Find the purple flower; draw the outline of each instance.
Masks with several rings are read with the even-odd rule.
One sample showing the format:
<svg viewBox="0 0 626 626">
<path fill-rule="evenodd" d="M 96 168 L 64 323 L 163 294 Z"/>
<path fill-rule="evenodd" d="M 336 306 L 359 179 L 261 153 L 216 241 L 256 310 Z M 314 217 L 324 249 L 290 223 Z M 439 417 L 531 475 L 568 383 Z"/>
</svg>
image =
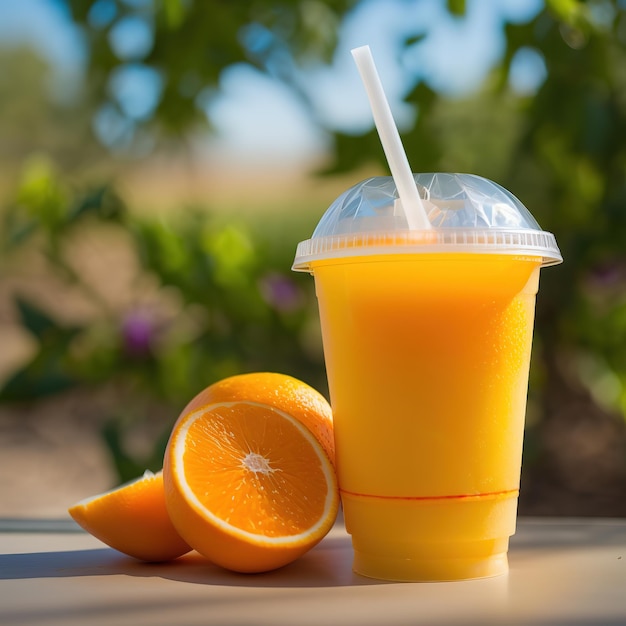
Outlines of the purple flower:
<svg viewBox="0 0 626 626">
<path fill-rule="evenodd" d="M 150 355 L 152 351 L 152 345 L 155 332 L 155 325 L 153 319 L 145 313 L 139 311 L 135 311 L 126 315 L 122 322 L 121 330 L 123 346 L 124 351 L 129 355 L 135 357 L 144 357 Z"/>
<path fill-rule="evenodd" d="M 264 300 L 273 308 L 281 312 L 292 312 L 302 307 L 303 303 L 303 296 L 301 291 L 297 285 L 289 278 L 285 275 L 274 272 L 270 272 L 263 277 L 259 282 L 259 289 Z"/>
<path fill-rule="evenodd" d="M 590 279 L 593 285 L 593 286 L 606 288 L 620 285 L 624 275 L 623 267 L 618 262 L 607 261 L 592 268 L 590 275 Z"/>
</svg>

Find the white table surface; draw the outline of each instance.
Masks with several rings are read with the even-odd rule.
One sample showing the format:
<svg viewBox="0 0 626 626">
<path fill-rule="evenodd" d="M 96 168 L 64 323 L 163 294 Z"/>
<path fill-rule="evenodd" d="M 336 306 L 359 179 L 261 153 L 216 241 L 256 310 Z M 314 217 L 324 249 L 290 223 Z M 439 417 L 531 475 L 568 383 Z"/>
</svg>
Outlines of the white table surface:
<svg viewBox="0 0 626 626">
<path fill-rule="evenodd" d="M 0 624 L 8 626 L 39 625 L 168 625 L 271 626 L 342 625 L 496 625 L 607 626 L 626 624 L 626 520 L 604 519 L 521 519 L 510 549 L 510 574 L 495 578 L 453 583 L 394 583 L 372 580 L 351 573 L 351 543 L 340 522 L 317 547 L 291 565 L 267 574 L 245 575 L 230 573 L 210 564 L 193 553 L 168 564 L 144 564 L 125 557 L 82 532 L 61 532 L 72 527 L 0 522 Z"/>
</svg>

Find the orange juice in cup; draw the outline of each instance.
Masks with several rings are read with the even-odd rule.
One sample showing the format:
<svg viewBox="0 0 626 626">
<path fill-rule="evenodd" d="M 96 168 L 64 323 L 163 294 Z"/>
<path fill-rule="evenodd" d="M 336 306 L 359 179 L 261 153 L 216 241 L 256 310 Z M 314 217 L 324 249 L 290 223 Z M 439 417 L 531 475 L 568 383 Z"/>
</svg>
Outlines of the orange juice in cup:
<svg viewBox="0 0 626 626">
<path fill-rule="evenodd" d="M 372 178 L 348 190 L 328 209 L 310 240 L 300 243 L 293 268 L 314 274 L 335 428 L 337 470 L 347 530 L 352 536 L 355 572 L 371 577 L 395 580 L 456 580 L 496 575 L 507 571 L 508 542 L 515 529 L 525 409 L 535 304 L 540 267 L 562 261 L 553 236 L 543 231 L 518 199 L 491 181 L 472 175 L 424 174 L 414 176 L 432 229 L 410 230 L 397 206 L 397 193 L 393 178 Z"/>
</svg>

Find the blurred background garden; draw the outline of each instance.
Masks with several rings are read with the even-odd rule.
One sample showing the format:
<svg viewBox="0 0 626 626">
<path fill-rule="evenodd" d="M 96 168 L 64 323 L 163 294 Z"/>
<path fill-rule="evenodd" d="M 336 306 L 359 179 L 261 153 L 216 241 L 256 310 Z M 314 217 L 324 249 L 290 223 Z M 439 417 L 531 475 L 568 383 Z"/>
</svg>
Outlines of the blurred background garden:
<svg viewBox="0 0 626 626">
<path fill-rule="evenodd" d="M 231 374 L 265 369 L 291 374 L 327 393 L 313 281 L 290 270 L 296 243 L 309 237 L 321 214 L 340 192 L 367 176 L 388 172 L 350 49 L 370 44 L 414 171 L 472 172 L 498 181 L 526 204 L 544 229 L 555 233 L 566 263 L 542 274 L 531 373 L 520 510 L 521 514 L 626 516 L 626 0 L 249 0 L 245 2 L 201 0 L 0 0 L 0 517 L 61 516 L 72 502 L 159 467 L 170 427 L 187 401 L 206 385 Z"/>
</svg>

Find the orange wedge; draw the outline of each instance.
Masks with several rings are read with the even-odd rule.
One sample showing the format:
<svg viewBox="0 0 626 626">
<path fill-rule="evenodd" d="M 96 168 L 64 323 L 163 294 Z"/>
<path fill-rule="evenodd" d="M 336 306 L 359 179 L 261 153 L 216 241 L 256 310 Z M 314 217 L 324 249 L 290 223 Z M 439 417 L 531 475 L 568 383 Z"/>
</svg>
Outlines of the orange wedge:
<svg viewBox="0 0 626 626">
<path fill-rule="evenodd" d="M 165 502 L 162 471 L 156 474 L 147 471 L 142 477 L 110 491 L 82 500 L 68 509 L 69 513 L 76 522 L 91 534 L 106 544 L 115 549 L 137 559 L 156 562 L 171 560 L 192 550 L 179 535 L 170 521 Z"/>
<path fill-rule="evenodd" d="M 205 390 L 188 405 L 174 426 L 166 452 L 163 472 L 167 507 L 174 526 L 187 543 L 214 563 L 235 571 L 249 573 L 267 571 L 290 563 L 318 543 L 332 527 L 338 511 L 339 497 L 333 465 L 325 448 L 312 431 L 326 433 L 328 425 L 332 436 L 332 421 L 328 405 L 318 393 L 300 381 L 277 374 L 250 374 L 227 379 Z"/>
</svg>

